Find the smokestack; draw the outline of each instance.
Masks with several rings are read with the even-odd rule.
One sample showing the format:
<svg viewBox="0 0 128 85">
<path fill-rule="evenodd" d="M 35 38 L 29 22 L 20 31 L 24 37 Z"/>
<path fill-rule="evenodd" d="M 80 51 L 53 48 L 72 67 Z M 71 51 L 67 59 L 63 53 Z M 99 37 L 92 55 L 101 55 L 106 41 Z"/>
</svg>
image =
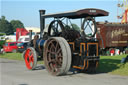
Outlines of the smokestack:
<svg viewBox="0 0 128 85">
<path fill-rule="evenodd" d="M 32 30 L 29 30 L 29 46 L 30 46 L 32 38 Z"/>
<path fill-rule="evenodd" d="M 45 13 L 45 10 L 39 10 L 40 14 L 40 38 L 43 38 L 43 35 L 42 34 L 45 27 L 45 19 L 42 15 L 46 14 Z"/>
</svg>

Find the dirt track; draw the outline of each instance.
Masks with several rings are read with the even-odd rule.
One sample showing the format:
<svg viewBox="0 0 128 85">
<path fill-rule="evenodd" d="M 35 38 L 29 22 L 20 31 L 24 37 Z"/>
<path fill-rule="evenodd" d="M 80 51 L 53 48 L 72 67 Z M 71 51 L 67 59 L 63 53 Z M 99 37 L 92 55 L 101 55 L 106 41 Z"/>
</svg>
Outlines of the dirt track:
<svg viewBox="0 0 128 85">
<path fill-rule="evenodd" d="M 127 85 L 128 83 L 128 77 L 124 77 L 115 75 L 111 75 L 106 73 L 97 74 L 93 74 L 77 73 L 78 74 L 69 73 L 69 75 L 61 76 L 57 77 L 49 75 L 43 65 L 40 65 L 38 69 L 33 71 L 31 71 L 27 70 L 25 66 L 23 61 L 10 60 L 6 59 L 1 59 L 0 57 L 0 85 Z"/>
</svg>

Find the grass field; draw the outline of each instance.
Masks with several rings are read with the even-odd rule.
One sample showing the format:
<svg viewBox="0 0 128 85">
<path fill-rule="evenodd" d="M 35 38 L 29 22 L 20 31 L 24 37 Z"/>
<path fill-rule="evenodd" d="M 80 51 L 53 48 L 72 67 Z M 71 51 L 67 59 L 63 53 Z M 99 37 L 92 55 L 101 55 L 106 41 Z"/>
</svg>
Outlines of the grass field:
<svg viewBox="0 0 128 85">
<path fill-rule="evenodd" d="M 24 60 L 22 57 L 22 53 L 6 53 L 4 54 L 0 54 L 0 58 L 4 58 L 16 60 Z"/>
<path fill-rule="evenodd" d="M 100 73 L 108 73 L 118 75 L 128 76 L 128 61 L 126 64 L 122 64 L 120 63 L 122 58 L 126 57 L 126 55 L 120 55 L 118 56 L 100 56 L 100 63 L 98 69 L 97 67 L 97 72 Z M 4 55 L 0 54 L 0 58 L 4 58 L 16 60 L 23 60 L 21 61 L 25 60 L 22 58 L 22 54 L 20 53 L 5 53 L 7 54 L 2 54 Z M 41 61 L 39 61 L 38 64 L 43 64 L 43 62 Z"/>
<path fill-rule="evenodd" d="M 121 62 L 122 58 L 126 57 L 126 55 L 121 55 L 117 56 L 101 56 L 100 58 L 100 62 L 99 66 L 97 70 L 99 73 L 106 73 L 115 74 L 119 75 L 128 76 L 128 61 L 126 64 L 122 64 Z"/>
<path fill-rule="evenodd" d="M 3 54 L 0 54 L 0 58 L 3 58 L 15 60 L 19 60 L 24 61 L 23 56 L 22 58 L 22 53 L 7 53 Z M 43 64 L 43 61 L 39 61 L 38 64 Z"/>
</svg>

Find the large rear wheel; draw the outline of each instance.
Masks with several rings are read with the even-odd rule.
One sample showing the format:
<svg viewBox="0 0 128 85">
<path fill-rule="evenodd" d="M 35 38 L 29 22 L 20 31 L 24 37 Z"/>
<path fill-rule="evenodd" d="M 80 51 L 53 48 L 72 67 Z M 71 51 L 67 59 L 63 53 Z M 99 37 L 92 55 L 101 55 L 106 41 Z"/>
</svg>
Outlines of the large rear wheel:
<svg viewBox="0 0 128 85">
<path fill-rule="evenodd" d="M 44 49 L 44 61 L 46 68 L 50 74 L 58 76 L 56 75 L 62 75 L 66 74 L 69 70 L 71 65 L 71 51 L 69 45 L 65 39 L 61 37 L 53 37 L 49 39 L 45 42 Z"/>
</svg>

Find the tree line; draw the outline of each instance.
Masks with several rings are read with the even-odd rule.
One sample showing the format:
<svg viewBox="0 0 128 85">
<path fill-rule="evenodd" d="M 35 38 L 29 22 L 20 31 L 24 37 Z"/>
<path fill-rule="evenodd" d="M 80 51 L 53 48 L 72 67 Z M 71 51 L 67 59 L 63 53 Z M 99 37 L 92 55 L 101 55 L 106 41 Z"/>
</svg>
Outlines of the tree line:
<svg viewBox="0 0 128 85">
<path fill-rule="evenodd" d="M 10 22 L 7 20 L 6 20 L 5 16 L 1 16 L 0 21 L 0 32 L 5 33 L 8 35 L 13 34 L 14 34 L 15 31 L 16 33 L 16 28 L 24 28 L 24 24 L 19 20 L 11 20 Z"/>
</svg>

